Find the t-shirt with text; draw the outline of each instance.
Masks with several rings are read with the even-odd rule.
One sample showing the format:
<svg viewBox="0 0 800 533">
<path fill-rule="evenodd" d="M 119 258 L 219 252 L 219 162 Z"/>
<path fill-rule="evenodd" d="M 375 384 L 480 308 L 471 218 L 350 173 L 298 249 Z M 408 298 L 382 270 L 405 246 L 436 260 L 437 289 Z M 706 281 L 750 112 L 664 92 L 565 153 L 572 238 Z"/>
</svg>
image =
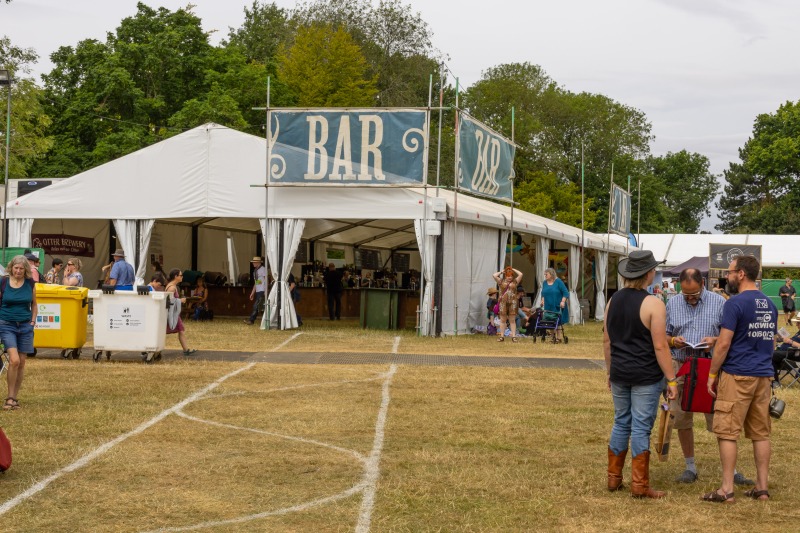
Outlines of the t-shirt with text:
<svg viewBox="0 0 800 533">
<path fill-rule="evenodd" d="M 772 360 L 774 337 L 777 332 L 777 324 L 778 310 L 768 297 L 759 290 L 747 290 L 733 297 L 726 302 L 723 308 L 722 328 L 733 331 L 733 337 L 727 357 L 722 366 L 724 372 L 735 375 L 761 377 L 770 377 L 774 375 Z"/>
</svg>

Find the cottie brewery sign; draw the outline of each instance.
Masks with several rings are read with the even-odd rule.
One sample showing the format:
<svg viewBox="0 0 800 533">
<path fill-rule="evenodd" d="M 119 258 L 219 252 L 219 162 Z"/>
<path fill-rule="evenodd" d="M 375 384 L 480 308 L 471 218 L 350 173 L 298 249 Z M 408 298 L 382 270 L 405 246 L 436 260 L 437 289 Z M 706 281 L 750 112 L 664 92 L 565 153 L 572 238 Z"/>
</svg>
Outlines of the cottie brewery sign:
<svg viewBox="0 0 800 533">
<path fill-rule="evenodd" d="M 611 193 L 609 217 L 609 232 L 627 237 L 630 231 L 631 209 L 631 203 L 630 194 L 620 187 L 613 183 Z"/>
<path fill-rule="evenodd" d="M 514 144 L 485 125 L 462 112 L 459 116 L 458 146 L 458 187 L 471 192 L 496 198 L 512 199 L 512 183 L 515 148 Z"/>
<path fill-rule="evenodd" d="M 426 122 L 427 114 L 426 110 L 400 109 L 377 109 L 373 110 L 274 110 L 270 112 L 269 157 L 269 185 L 299 185 L 414 186 L 423 185 L 425 180 Z"/>
</svg>

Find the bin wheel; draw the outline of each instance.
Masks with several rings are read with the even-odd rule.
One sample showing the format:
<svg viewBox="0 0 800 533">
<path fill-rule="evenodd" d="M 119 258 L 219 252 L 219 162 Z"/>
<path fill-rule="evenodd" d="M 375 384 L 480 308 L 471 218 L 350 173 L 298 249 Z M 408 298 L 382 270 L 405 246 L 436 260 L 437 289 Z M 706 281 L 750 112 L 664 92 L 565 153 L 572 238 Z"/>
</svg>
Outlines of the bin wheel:
<svg viewBox="0 0 800 533">
<path fill-rule="evenodd" d="M 111 351 L 106 351 L 105 354 L 107 358 L 107 361 L 110 361 L 112 353 Z"/>
<path fill-rule="evenodd" d="M 61 351 L 61 357 L 67 359 L 68 357 L 68 353 L 67 355 L 68 350 L 65 349 Z"/>
<path fill-rule="evenodd" d="M 565 334 L 564 339 L 564 344 L 568 344 L 569 341 L 567 336 Z"/>
<path fill-rule="evenodd" d="M 534 344 L 535 343 L 537 342 L 537 338 L 535 334 L 532 338 Z"/>
<path fill-rule="evenodd" d="M 97 364 L 100 360 L 102 356 L 103 352 L 101 351 L 96 351 L 93 355 L 93 361 Z"/>
<path fill-rule="evenodd" d="M 81 349 L 79 348 L 78 348 L 71 350 L 71 352 L 70 353 L 73 360 L 79 359 L 79 358 L 81 354 Z"/>
<path fill-rule="evenodd" d="M 143 352 L 143 362 L 146 364 L 153 364 L 155 361 L 155 356 L 156 352 Z"/>
<path fill-rule="evenodd" d="M 35 347 L 32 352 L 29 354 L 27 354 L 27 357 L 36 357 L 37 353 L 37 349 Z"/>
<path fill-rule="evenodd" d="M 156 361 L 160 361 L 162 358 L 162 353 L 161 351 L 157 351 L 156 353 L 155 351 L 154 360 Z"/>
</svg>

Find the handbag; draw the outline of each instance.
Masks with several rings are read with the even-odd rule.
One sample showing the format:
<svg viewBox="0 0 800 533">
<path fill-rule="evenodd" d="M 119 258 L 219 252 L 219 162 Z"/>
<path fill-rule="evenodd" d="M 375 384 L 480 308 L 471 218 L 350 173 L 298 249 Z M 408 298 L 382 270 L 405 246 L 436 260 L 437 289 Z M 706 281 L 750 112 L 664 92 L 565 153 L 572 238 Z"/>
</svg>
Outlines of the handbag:
<svg viewBox="0 0 800 533">
<path fill-rule="evenodd" d="M 4 472 L 10 468 L 12 463 L 12 453 L 11 444 L 9 440 L 1 428 L 0 430 L 0 473 Z"/>
<path fill-rule="evenodd" d="M 681 399 L 681 409 L 685 412 L 713 413 L 714 409 L 714 398 L 708 393 L 707 386 L 708 377 L 710 370 L 711 359 L 707 357 L 699 357 L 689 356 L 678 371 L 676 377 L 685 376 Z"/>
<path fill-rule="evenodd" d="M 492 310 L 495 315 L 499 314 L 499 303 L 496 303 L 493 308 L 493 310 Z"/>
</svg>

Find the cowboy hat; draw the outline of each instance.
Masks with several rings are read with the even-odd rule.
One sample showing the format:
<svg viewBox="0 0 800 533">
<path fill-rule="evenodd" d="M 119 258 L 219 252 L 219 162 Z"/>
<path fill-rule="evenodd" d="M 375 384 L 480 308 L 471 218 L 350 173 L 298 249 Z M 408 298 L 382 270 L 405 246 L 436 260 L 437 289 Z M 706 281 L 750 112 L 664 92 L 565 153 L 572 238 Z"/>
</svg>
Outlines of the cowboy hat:
<svg viewBox="0 0 800 533">
<path fill-rule="evenodd" d="M 631 252 L 628 257 L 620 261 L 618 267 L 619 275 L 627 279 L 634 279 L 642 276 L 660 264 L 664 264 L 666 260 L 660 261 L 655 260 L 652 252 L 648 250 L 637 250 Z"/>
<path fill-rule="evenodd" d="M 498 293 L 498 289 L 493 287 L 487 290 L 487 295 L 491 295 L 496 294 Z"/>
<path fill-rule="evenodd" d="M 251 262 L 262 262 L 262 261 L 261 257 L 256 256 L 251 259 Z"/>
<path fill-rule="evenodd" d="M 120 248 L 121 249 L 117 249 L 112 255 L 112 257 L 123 257 L 124 259 L 125 255 L 124 250 Z"/>
</svg>

